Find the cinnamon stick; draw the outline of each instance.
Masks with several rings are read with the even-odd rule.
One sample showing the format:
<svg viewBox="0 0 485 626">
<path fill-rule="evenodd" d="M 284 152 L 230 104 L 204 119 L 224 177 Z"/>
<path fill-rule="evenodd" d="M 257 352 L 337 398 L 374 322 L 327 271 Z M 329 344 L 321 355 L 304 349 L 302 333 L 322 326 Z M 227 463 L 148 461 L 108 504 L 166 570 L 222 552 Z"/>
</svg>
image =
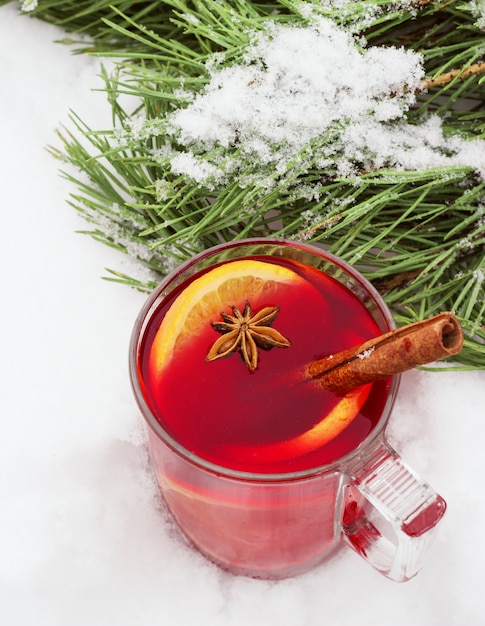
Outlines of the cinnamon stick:
<svg viewBox="0 0 485 626">
<path fill-rule="evenodd" d="M 360 345 L 314 361 L 308 366 L 308 372 L 311 377 L 317 379 L 326 389 L 339 393 L 345 393 L 358 386 L 409 370 L 417 366 L 429 363 L 457 354 L 463 346 L 463 333 L 459 322 L 454 314 L 446 312 L 425 320 L 407 325 L 365 342 Z"/>
</svg>

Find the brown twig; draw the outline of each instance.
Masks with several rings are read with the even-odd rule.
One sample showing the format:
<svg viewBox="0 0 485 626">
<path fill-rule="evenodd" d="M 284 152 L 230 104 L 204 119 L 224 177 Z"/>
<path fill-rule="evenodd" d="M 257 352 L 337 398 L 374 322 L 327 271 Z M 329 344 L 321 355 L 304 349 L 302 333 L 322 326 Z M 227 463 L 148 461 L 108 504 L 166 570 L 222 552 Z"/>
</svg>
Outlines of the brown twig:
<svg viewBox="0 0 485 626">
<path fill-rule="evenodd" d="M 460 68 L 446 72 L 434 78 L 429 78 L 422 81 L 419 91 L 424 91 L 449 84 L 454 80 L 458 78 L 463 80 L 473 75 L 479 75 L 485 73 L 485 62 L 479 62 L 464 68 Z"/>
<path fill-rule="evenodd" d="M 331 227 L 334 223 L 338 222 L 342 217 L 341 213 L 337 214 L 327 218 L 320 222 L 308 228 L 304 231 L 300 235 L 302 239 L 307 239 L 315 234 L 317 231 Z"/>
<path fill-rule="evenodd" d="M 373 284 L 381 294 L 386 294 L 395 289 L 400 288 L 409 283 L 422 273 L 422 267 L 414 270 L 399 273 L 377 279 L 372 280 Z"/>
</svg>

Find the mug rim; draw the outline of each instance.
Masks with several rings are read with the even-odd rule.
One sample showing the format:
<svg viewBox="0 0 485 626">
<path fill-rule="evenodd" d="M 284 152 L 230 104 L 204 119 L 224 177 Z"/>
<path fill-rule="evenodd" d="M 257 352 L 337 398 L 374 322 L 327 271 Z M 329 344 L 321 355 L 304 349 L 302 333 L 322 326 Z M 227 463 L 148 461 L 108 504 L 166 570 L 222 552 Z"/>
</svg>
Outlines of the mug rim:
<svg viewBox="0 0 485 626">
<path fill-rule="evenodd" d="M 383 432 L 391 413 L 400 383 L 400 374 L 392 376 L 386 400 L 377 424 L 363 440 L 353 450 L 331 462 L 292 472 L 266 473 L 232 469 L 207 460 L 184 447 L 160 423 L 149 406 L 143 394 L 138 374 L 138 365 L 139 347 L 143 332 L 154 311 L 158 306 L 164 291 L 181 275 L 191 267 L 198 264 L 203 260 L 225 250 L 252 245 L 289 246 L 320 257 L 341 268 L 362 286 L 377 305 L 390 330 L 397 326 L 387 305 L 375 287 L 357 270 L 342 259 L 324 249 L 308 243 L 278 238 L 260 237 L 262 238 L 247 238 L 219 244 L 201 252 L 182 263 L 165 277 L 161 281 L 148 297 L 137 316 L 131 335 L 129 347 L 129 373 L 132 390 L 145 423 L 161 441 L 180 457 L 191 464 L 214 474 L 247 482 L 268 483 L 278 483 L 304 479 L 323 474 L 344 471 L 356 457 L 360 456 Z"/>
</svg>

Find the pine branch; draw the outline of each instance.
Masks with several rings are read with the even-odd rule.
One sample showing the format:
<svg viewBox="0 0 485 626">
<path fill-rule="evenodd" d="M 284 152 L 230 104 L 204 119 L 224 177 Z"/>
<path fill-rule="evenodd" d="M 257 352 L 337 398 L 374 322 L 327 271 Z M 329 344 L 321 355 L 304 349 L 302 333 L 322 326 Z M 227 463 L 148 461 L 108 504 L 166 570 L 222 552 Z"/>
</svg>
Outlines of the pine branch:
<svg viewBox="0 0 485 626">
<path fill-rule="evenodd" d="M 93 131 L 73 114 L 74 132 L 60 131 L 61 147 L 51 151 L 66 164 L 66 175 L 76 189 L 69 202 L 92 224 L 91 236 L 125 252 L 150 274 L 135 279 L 111 270 L 109 279 L 149 290 L 171 268 L 200 250 L 220 242 L 251 236 L 282 236 L 321 244 L 360 269 L 380 289 L 399 323 L 408 323 L 446 309 L 457 312 L 468 336 L 458 362 L 464 367 L 485 367 L 484 287 L 485 269 L 485 184 L 473 163 L 445 164 L 454 147 L 485 137 L 484 95 L 479 89 L 483 70 L 484 33 L 477 25 L 477 15 L 460 1 L 391 3 L 380 0 L 353 2 L 333 8 L 330 2 L 310 4 L 296 0 L 273 2 L 226 1 L 190 2 L 173 0 L 159 3 L 156 16 L 146 3 L 76 3 L 77 12 L 65 17 L 69 27 L 98 39 L 92 44 L 110 58 L 119 58 L 114 75 L 104 74 L 105 91 L 113 113 L 113 129 Z M 402 128 L 410 133 L 437 118 L 446 139 L 436 150 L 444 160 L 440 166 L 396 167 L 391 159 L 379 161 L 369 153 L 347 161 L 347 174 L 341 170 L 346 147 L 340 138 L 350 122 L 340 120 L 284 158 L 284 166 L 264 165 L 249 158 L 238 128 L 234 126 L 231 144 L 202 142 L 190 144 L 170 126 L 174 111 L 189 109 L 197 94 L 203 97 L 217 71 L 233 67 L 248 67 L 247 51 L 261 33 L 267 33 L 269 19 L 275 25 L 309 28 L 321 18 L 330 20 L 351 35 L 366 37 L 368 49 L 393 46 L 421 54 L 426 72 L 416 100 L 401 87 L 379 95 L 379 102 L 403 103 Z M 174 155 L 191 154 L 202 168 L 211 168 L 215 176 L 197 179 L 173 169 Z M 53 0 L 48 19 L 60 19 L 63 4 Z M 138 104 L 127 112 L 121 103 L 127 93 Z M 144 19 L 135 11 L 146 10 Z M 392 122 L 379 128 L 392 129 Z"/>
</svg>

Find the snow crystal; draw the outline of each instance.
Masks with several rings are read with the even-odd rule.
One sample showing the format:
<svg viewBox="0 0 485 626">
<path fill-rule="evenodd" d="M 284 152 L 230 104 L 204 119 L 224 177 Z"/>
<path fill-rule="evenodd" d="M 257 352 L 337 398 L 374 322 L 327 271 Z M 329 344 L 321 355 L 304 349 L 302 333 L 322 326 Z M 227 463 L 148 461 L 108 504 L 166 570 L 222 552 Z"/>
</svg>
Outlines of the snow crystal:
<svg viewBox="0 0 485 626">
<path fill-rule="evenodd" d="M 36 9 L 38 4 L 38 0 L 24 0 L 21 7 L 21 10 L 25 12 L 29 12 L 34 10 Z"/>
<path fill-rule="evenodd" d="M 472 0 L 470 4 L 471 4 L 472 13 L 476 19 L 476 26 L 481 29 L 485 30 L 485 0 Z"/>
<path fill-rule="evenodd" d="M 157 179 L 155 182 L 155 193 L 157 202 L 163 202 L 169 199 L 173 191 L 173 187 L 170 181 L 163 179 Z"/>
<path fill-rule="evenodd" d="M 460 249 L 469 250 L 473 248 L 473 243 L 469 238 L 465 237 L 463 237 L 457 242 L 456 247 L 456 248 Z"/>
<path fill-rule="evenodd" d="M 197 182 L 204 182 L 210 179 L 214 179 L 218 177 L 218 170 L 216 165 L 197 158 L 193 155 L 189 153 L 180 153 L 172 158 L 172 170 L 179 173 L 190 172 L 190 177 Z"/>
<path fill-rule="evenodd" d="M 360 171 L 388 167 L 411 170 L 445 166 L 467 165 L 485 174 L 485 141 L 466 141 L 460 137 L 444 137 L 440 117 L 431 117 L 419 125 L 407 123 L 406 115 L 424 76 L 422 57 L 416 53 L 393 47 L 362 49 L 351 33 L 327 19 L 319 18 L 307 27 L 270 24 L 265 31 L 254 34 L 241 63 L 226 67 L 212 65 L 208 68 L 210 80 L 204 91 L 195 96 L 186 108 L 176 110 L 168 116 L 167 134 L 183 148 L 171 158 L 172 171 L 204 184 L 226 183 L 235 176 L 242 185 L 259 184 L 260 179 L 273 184 L 275 174 L 282 177 L 296 168 L 303 172 L 312 166 L 340 176 L 354 176 Z"/>
<path fill-rule="evenodd" d="M 195 15 L 191 13 L 185 13 L 181 15 L 186 21 L 196 26 L 200 24 L 200 19 Z"/>
<path fill-rule="evenodd" d="M 484 282 L 485 278 L 485 275 L 482 269 L 479 268 L 473 271 L 473 277 L 476 282 L 480 284 Z"/>
<path fill-rule="evenodd" d="M 373 345 L 372 347 L 366 350 L 359 354 L 357 354 L 357 357 L 362 360 L 362 359 L 366 359 L 369 358 L 375 349 L 375 348 Z"/>
<path fill-rule="evenodd" d="M 387 8 L 386 6 L 379 6 L 379 4 L 358 2 L 354 0 L 320 0 L 319 4 L 320 12 L 328 14 L 332 14 L 341 21 L 346 23 L 346 27 L 356 32 L 360 32 L 373 23 Z M 315 15 L 315 2 L 306 2 L 295 8 L 303 16 L 311 22 Z"/>
</svg>

